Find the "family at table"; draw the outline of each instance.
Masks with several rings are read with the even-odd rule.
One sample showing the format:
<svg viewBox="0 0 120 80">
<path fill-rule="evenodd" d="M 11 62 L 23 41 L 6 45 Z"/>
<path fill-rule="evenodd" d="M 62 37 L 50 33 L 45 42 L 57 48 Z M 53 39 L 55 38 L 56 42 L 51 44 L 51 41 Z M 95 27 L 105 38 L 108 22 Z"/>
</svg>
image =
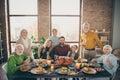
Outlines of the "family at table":
<svg viewBox="0 0 120 80">
<path fill-rule="evenodd" d="M 90 24 L 87 22 L 86 22 L 82 25 L 83 31 L 83 33 L 80 38 L 80 46 L 82 46 L 84 48 L 83 53 L 84 53 L 84 57 L 82 57 L 88 60 L 86 61 L 93 62 L 101 63 L 103 64 L 103 68 L 109 72 L 112 76 L 114 76 L 118 67 L 117 59 L 112 53 L 112 47 L 109 45 L 102 46 L 102 42 L 99 39 L 96 33 L 92 31 L 90 31 Z M 53 29 L 52 31 L 53 35 L 48 38 L 44 44 L 44 45 L 39 46 L 37 56 L 38 54 L 37 59 L 44 59 L 56 61 L 60 56 L 64 56 L 72 58 L 73 60 L 77 60 L 79 57 L 78 49 L 79 49 L 77 45 L 72 45 L 71 47 L 66 43 L 65 42 L 65 37 L 63 36 L 58 37 L 57 34 L 57 29 Z M 21 67 L 29 64 L 29 61 L 27 60 L 32 59 L 30 60 L 34 61 L 34 57 L 32 51 L 34 48 L 33 44 L 32 46 L 32 42 L 28 37 L 28 31 L 26 29 L 22 29 L 20 33 L 20 37 L 17 41 L 14 52 L 11 54 L 6 65 L 6 68 L 8 80 L 12 80 L 12 76 L 16 71 L 20 70 Z M 97 58 L 96 57 L 96 53 L 95 49 L 96 45 L 98 45 L 104 53 L 101 57 Z M 87 79 L 86 77 L 86 80 L 98 80 L 96 79 Z"/>
</svg>

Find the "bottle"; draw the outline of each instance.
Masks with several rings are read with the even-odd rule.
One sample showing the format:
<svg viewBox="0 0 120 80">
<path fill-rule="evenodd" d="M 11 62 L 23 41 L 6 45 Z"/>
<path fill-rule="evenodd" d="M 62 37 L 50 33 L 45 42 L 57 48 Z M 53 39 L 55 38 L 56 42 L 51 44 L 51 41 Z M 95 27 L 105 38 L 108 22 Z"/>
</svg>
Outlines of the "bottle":
<svg viewBox="0 0 120 80">
<path fill-rule="evenodd" d="M 54 70 L 54 64 L 51 64 L 50 69 L 51 72 L 55 71 Z"/>
</svg>

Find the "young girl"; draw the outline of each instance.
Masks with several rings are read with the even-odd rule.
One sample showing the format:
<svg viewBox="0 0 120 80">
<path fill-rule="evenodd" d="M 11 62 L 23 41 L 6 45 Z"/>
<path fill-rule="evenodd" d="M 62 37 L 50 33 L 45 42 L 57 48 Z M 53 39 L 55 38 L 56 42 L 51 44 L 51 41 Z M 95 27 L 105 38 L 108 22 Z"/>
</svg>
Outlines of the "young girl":
<svg viewBox="0 0 120 80">
<path fill-rule="evenodd" d="M 72 51 L 68 52 L 67 56 L 71 57 L 76 60 L 79 56 L 78 51 L 77 53 L 78 46 L 77 45 L 73 45 L 72 47 L 71 45 L 71 50 Z"/>
</svg>

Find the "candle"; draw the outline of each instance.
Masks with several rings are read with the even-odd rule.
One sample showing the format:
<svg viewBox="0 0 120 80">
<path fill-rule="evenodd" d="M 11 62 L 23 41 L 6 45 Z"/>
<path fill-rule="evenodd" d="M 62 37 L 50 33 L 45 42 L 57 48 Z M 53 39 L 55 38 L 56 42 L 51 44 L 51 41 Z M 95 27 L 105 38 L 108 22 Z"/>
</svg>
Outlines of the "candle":
<svg viewBox="0 0 120 80">
<path fill-rule="evenodd" d="M 76 69 L 80 69 L 80 63 L 76 63 L 75 65 Z"/>
<path fill-rule="evenodd" d="M 51 64 L 51 60 L 47 60 L 46 62 L 49 67 Z"/>
</svg>

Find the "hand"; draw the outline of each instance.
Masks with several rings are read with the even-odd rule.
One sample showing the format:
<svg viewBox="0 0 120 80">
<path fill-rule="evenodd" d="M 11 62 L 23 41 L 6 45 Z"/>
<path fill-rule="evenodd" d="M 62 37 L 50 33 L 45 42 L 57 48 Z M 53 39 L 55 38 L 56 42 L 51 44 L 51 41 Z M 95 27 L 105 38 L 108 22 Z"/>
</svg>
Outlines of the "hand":
<svg viewBox="0 0 120 80">
<path fill-rule="evenodd" d="M 84 39 L 81 44 L 83 45 L 81 46 L 85 46 L 86 44 L 86 40 Z"/>
<path fill-rule="evenodd" d="M 95 62 L 97 60 L 95 58 L 91 60 L 91 62 Z"/>
<path fill-rule="evenodd" d="M 110 63 L 109 56 L 106 60 L 106 63 L 109 64 Z"/>
<path fill-rule="evenodd" d="M 34 49 L 35 47 L 36 46 L 31 46 L 31 49 Z"/>
<path fill-rule="evenodd" d="M 106 62 L 110 68 L 111 68 L 115 67 L 111 64 L 109 57 L 106 59 Z"/>
</svg>

